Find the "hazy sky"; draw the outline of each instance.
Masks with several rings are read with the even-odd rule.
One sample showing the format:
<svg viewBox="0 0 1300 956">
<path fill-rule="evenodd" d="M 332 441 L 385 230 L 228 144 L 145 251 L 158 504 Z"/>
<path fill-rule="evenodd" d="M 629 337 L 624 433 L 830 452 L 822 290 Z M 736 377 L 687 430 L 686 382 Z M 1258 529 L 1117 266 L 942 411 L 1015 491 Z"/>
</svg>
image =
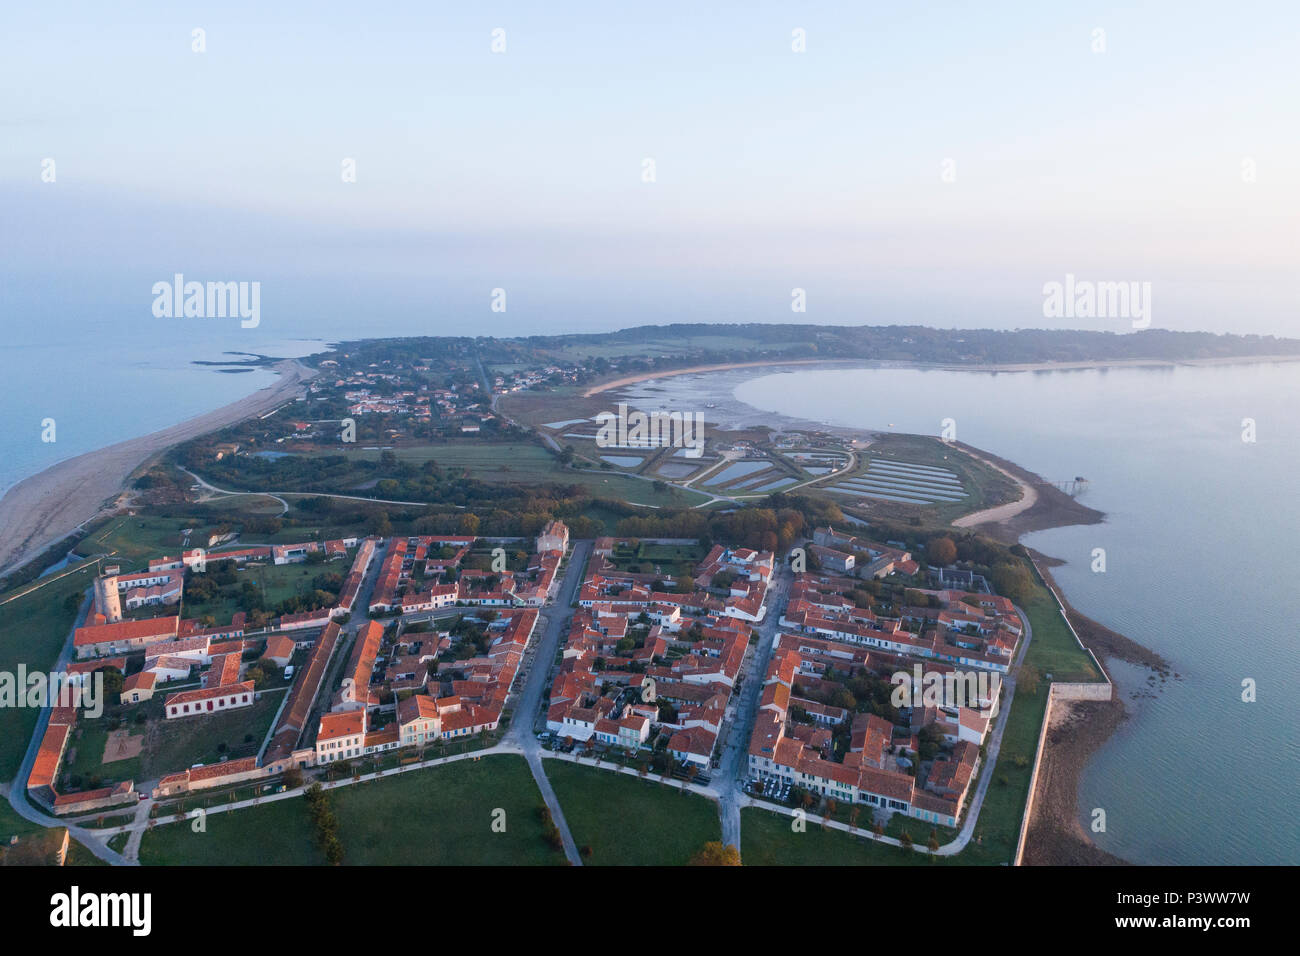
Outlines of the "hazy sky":
<svg viewBox="0 0 1300 956">
<path fill-rule="evenodd" d="M 29 4 L 8 8 L 0 38 L 0 228 L 6 316 L 88 321 L 148 310 L 150 285 L 179 271 L 194 279 L 260 280 L 279 334 L 297 331 L 307 313 L 332 330 L 354 320 L 383 331 L 410 331 L 413 315 L 431 331 L 556 332 L 688 319 L 1044 326 L 1041 285 L 1071 272 L 1085 279 L 1151 281 L 1154 326 L 1300 335 L 1300 5 L 1293 3 L 1041 3 L 208 3 L 166 2 L 107 12 L 100 4 Z M 491 288 L 510 292 L 506 317 L 487 311 Z M 790 289 L 808 289 L 808 314 L 790 313 Z M 356 160 L 356 183 L 341 181 L 343 159 Z M 1123 330 L 1123 320 L 1060 323 Z M 794 29 L 806 30 L 806 53 L 791 51 Z M 43 159 L 55 160 L 56 181 L 41 182 Z M 206 52 L 192 52 L 194 28 L 205 30 Z M 505 30 L 505 53 L 491 52 L 495 28 Z M 642 182 L 644 159 L 654 159 L 656 182 Z"/>
</svg>

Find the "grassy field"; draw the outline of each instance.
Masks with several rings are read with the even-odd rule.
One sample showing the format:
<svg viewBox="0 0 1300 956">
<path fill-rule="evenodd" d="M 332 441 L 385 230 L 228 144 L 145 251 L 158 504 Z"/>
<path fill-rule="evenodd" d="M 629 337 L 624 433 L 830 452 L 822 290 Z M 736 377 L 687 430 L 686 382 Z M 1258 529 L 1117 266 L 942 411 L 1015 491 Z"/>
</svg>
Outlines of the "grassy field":
<svg viewBox="0 0 1300 956">
<path fill-rule="evenodd" d="M 530 477 L 542 480 L 552 480 L 559 469 L 555 457 L 539 445 L 529 442 L 498 443 L 483 441 L 453 442 L 441 444 L 394 448 L 393 452 L 399 460 L 421 464 L 431 460 L 447 470 L 467 469 L 484 480 L 493 480 L 491 475 L 511 475 L 515 481 Z M 382 453 L 380 449 L 350 448 L 344 452 L 348 457 L 366 460 L 378 460 Z M 320 454 L 337 455 L 339 450 L 331 449 Z"/>
<path fill-rule="evenodd" d="M 824 830 L 815 823 L 809 821 L 804 832 L 793 832 L 790 816 L 750 807 L 741 810 L 742 863 L 747 866 L 875 866 L 932 864 L 927 855 L 873 842 L 868 838 L 830 829 Z M 942 857 L 932 862 L 942 863 Z M 924 843 L 927 832 L 919 842 Z"/>
<path fill-rule="evenodd" d="M 264 564 L 250 564 L 236 570 L 235 591 L 246 582 L 257 587 L 264 595 L 262 606 L 269 610 L 276 608 L 286 599 L 300 595 L 308 595 L 312 590 L 312 583 L 316 577 L 328 573 L 346 574 L 349 564 L 340 561 L 327 564 L 314 565 L 305 563 L 280 565 Z M 222 596 L 218 593 L 207 602 L 188 601 L 184 606 L 185 616 L 201 620 L 206 615 L 211 615 L 219 626 L 230 623 L 233 614 L 242 609 L 239 602 L 234 596 Z M 209 553 L 208 562 L 220 561 L 220 551 Z"/>
<path fill-rule="evenodd" d="M 695 566 L 703 557 L 703 549 L 696 545 L 666 545 L 637 542 L 636 548 L 624 548 L 616 549 L 610 560 L 617 569 L 634 573 L 660 573 L 673 576 L 683 575 L 690 576 Z"/>
<path fill-rule="evenodd" d="M 666 786 L 652 778 L 638 779 L 606 769 L 582 766 L 554 759 L 545 761 L 546 774 L 555 791 L 576 845 L 590 847 L 592 852 L 584 862 L 591 865 L 683 865 L 710 840 L 720 840 L 721 832 L 717 806 L 706 798 Z"/>
<path fill-rule="evenodd" d="M 621 499 L 636 504 L 683 507 L 700 503 L 707 498 L 692 491 L 675 489 L 655 490 L 653 482 L 614 472 L 587 472 L 562 468 L 552 454 L 540 446 L 529 442 L 504 443 L 467 442 L 393 449 L 398 458 L 417 463 L 432 460 L 453 473 L 463 469 L 472 478 L 499 484 L 519 484 L 556 483 L 581 486 L 597 496 Z M 346 452 L 350 456 L 377 459 L 382 452 L 372 449 L 356 449 Z"/>
<path fill-rule="evenodd" d="M 1100 680 L 1101 676 L 1091 656 L 1079 646 L 1061 614 L 1057 602 L 1036 577 L 1033 596 L 1022 604 L 1022 608 L 1029 616 L 1033 631 L 1033 640 L 1025 660 L 1044 675 L 1051 674 L 1053 680 L 1067 682 Z"/>
<path fill-rule="evenodd" d="M 18 590 L 27 592 L 20 597 L 0 605 L 0 670 L 15 672 L 20 662 L 30 671 L 52 669 L 75 618 L 75 612 L 63 606 L 71 594 L 80 598 L 93 581 L 94 570 L 92 566 L 75 572 L 52 583 L 33 589 L 30 585 Z M 35 727 L 38 710 L 26 707 L 0 707 L 0 779 L 9 780 L 16 774 Z"/>
<path fill-rule="evenodd" d="M 183 538 L 181 528 L 192 528 L 200 532 L 203 522 L 198 519 L 192 521 L 181 518 L 137 516 L 120 516 L 111 520 L 101 529 L 82 541 L 77 548 L 79 554 L 106 554 L 117 559 L 124 569 L 145 566 L 148 559 L 168 553 L 178 556 Z M 196 534 L 190 541 L 199 542 L 200 535 Z M 201 540 L 206 543 L 206 534 Z"/>
<path fill-rule="evenodd" d="M 109 736 L 109 717 L 79 721 L 69 747 L 76 755 L 64 762 L 63 771 L 65 778 L 80 777 L 82 787 L 88 788 L 95 779 L 102 785 L 128 780 L 150 780 L 200 764 L 217 763 L 223 756 L 232 760 L 256 754 L 284 697 L 283 692 L 263 692 L 261 699 L 244 708 L 192 718 L 165 719 L 162 715 L 162 696 L 140 706 L 148 709 L 150 720 L 144 726 L 135 722 L 133 708 L 119 709 L 126 716 L 121 727 L 134 736 L 144 736 L 143 750 L 136 756 L 103 763 L 104 748 Z"/>
<path fill-rule="evenodd" d="M 37 832 L 43 828 L 38 825 L 27 820 L 17 814 L 6 799 L 0 797 L 0 841 L 7 844 L 10 837 L 16 835 L 20 836 Z"/>
<path fill-rule="evenodd" d="M 563 853 L 551 849 L 543 840 L 541 819 L 536 809 L 543 803 L 523 758 L 496 754 L 329 791 L 347 864 L 440 865 L 563 865 Z M 141 848 L 142 864 L 250 865 L 323 864 L 302 797 L 207 817 L 205 833 L 194 833 L 189 822 L 162 825 L 145 834 Z M 492 811 L 498 808 L 505 810 L 506 832 L 492 832 Z"/>
<path fill-rule="evenodd" d="M 219 513 L 231 512 L 234 519 L 240 515 L 277 516 L 284 510 L 279 501 L 270 496 L 258 494 L 239 494 L 213 498 L 203 503 L 207 510 Z"/>
<path fill-rule="evenodd" d="M 12 836 L 29 836 L 42 832 L 44 828 L 21 817 L 14 811 L 6 799 L 0 798 L 0 840 L 7 846 Z M 66 865 L 105 865 L 81 844 L 74 839 L 70 843 Z"/>
</svg>

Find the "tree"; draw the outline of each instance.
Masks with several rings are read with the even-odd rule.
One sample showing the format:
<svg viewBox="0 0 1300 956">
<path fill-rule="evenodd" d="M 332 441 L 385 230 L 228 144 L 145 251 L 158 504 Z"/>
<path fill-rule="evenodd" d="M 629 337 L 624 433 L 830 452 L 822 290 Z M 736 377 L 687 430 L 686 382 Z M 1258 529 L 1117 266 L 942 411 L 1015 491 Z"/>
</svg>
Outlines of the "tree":
<svg viewBox="0 0 1300 956">
<path fill-rule="evenodd" d="M 992 585 L 996 592 L 1017 602 L 1022 602 L 1032 594 L 1033 582 L 1028 570 L 1023 563 L 1002 562 L 993 567 L 990 576 Z"/>
<path fill-rule="evenodd" d="M 119 696 L 123 690 L 124 682 L 122 672 L 115 667 L 100 668 L 98 672 L 103 673 L 103 690 L 110 700 Z"/>
<path fill-rule="evenodd" d="M 950 537 L 943 536 L 931 539 L 926 546 L 926 556 L 929 564 L 941 566 L 951 565 L 957 558 L 957 547 Z"/>
<path fill-rule="evenodd" d="M 719 841 L 710 841 L 705 843 L 703 848 L 690 859 L 690 866 L 741 866 L 739 850 L 733 845 L 724 845 Z"/>
</svg>

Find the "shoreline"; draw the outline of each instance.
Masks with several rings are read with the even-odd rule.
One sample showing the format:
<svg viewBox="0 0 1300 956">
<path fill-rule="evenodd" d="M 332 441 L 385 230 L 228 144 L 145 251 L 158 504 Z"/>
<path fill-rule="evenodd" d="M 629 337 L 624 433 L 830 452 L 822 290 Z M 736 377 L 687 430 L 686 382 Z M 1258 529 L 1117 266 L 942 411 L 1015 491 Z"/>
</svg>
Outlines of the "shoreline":
<svg viewBox="0 0 1300 956">
<path fill-rule="evenodd" d="M 235 402 L 167 428 L 59 462 L 11 487 L 0 500 L 0 526 L 8 533 L 0 547 L 0 575 L 10 573 L 95 518 L 118 509 L 132 473 L 172 446 L 274 409 L 301 394 L 301 385 L 317 373 L 294 358 L 276 363 L 277 381 Z M 1127 863 L 1093 845 L 1078 822 L 1078 782 L 1088 761 L 1128 715 L 1117 697 L 1107 705 L 1072 705 L 1049 731 L 1043 748 L 1038 797 L 1026 844 L 1026 862 L 1033 864 Z M 1030 531 L 1104 521 L 1105 514 L 1083 505 L 1023 467 L 984 450 L 955 441 L 961 450 L 1011 478 L 1025 491 L 1022 499 L 957 518 L 952 527 L 979 531 L 1005 543 L 1015 543 Z M 599 384 L 582 393 L 584 397 L 648 381 L 705 372 L 804 366 L 871 368 L 918 368 L 959 371 L 1027 371 L 1125 366 L 1215 365 L 1300 360 L 1300 356 L 1235 358 L 1180 362 L 1144 360 L 1102 363 L 1050 363 L 1034 366 L 950 366 L 825 359 L 751 362 L 692 367 L 624 377 Z M 1171 669 L 1162 657 L 1076 611 L 1046 569 L 1064 562 L 1033 551 L 1043 576 L 1061 595 L 1061 603 L 1084 643 L 1101 659 L 1118 658 L 1140 664 L 1166 677 Z M 775 416 L 796 427 L 818 424 L 832 432 L 876 435 L 877 431 L 807 422 L 747 405 L 730 394 L 718 397 L 764 416 Z"/>
<path fill-rule="evenodd" d="M 1210 367 L 1226 365 L 1272 363 L 1300 361 L 1300 354 L 1219 357 L 1202 359 L 1136 359 L 1084 360 L 1067 362 L 954 364 L 950 363 L 927 363 L 919 361 L 885 361 L 866 359 L 777 359 L 707 365 L 656 371 L 621 377 L 596 384 L 583 391 L 582 398 L 588 398 L 606 391 L 652 380 L 713 371 L 729 371 L 750 368 L 817 365 L 828 366 L 851 365 L 855 368 L 902 368 L 941 371 L 963 371 L 983 373 L 1061 371 L 1118 368 L 1169 367 Z"/>
<path fill-rule="evenodd" d="M 56 463 L 10 487 L 0 499 L 0 528 L 5 532 L 0 542 L 0 575 L 8 575 L 93 520 L 116 509 L 131 477 L 141 466 L 170 447 L 270 411 L 301 394 L 301 385 L 317 373 L 296 359 L 286 359 L 272 366 L 279 376 L 276 381 L 239 400 L 155 432 L 109 445 Z"/>
<path fill-rule="evenodd" d="M 1080 824 L 1078 812 L 1079 781 L 1087 765 L 1129 715 L 1113 682 L 1114 694 L 1110 702 L 1072 702 L 1059 708 L 1044 740 L 1034 806 L 1025 841 L 1025 865 L 1131 865 L 1127 861 L 1097 847 Z M 968 531 L 976 531 L 1007 544 L 1019 544 L 1023 535 L 1062 526 L 1102 524 L 1106 514 L 1083 504 L 1026 468 L 983 449 L 958 441 L 953 445 L 1015 481 L 1025 492 L 1020 500 L 958 517 L 951 526 Z M 1030 548 L 1039 572 L 1059 597 L 1062 609 L 1084 645 L 1104 664 L 1114 658 L 1143 666 L 1165 679 L 1173 672 L 1168 660 L 1076 610 L 1048 570 L 1065 562 Z M 775 425 L 802 428 L 812 424 L 839 434 L 879 435 L 878 431 L 812 422 L 756 408 L 728 393 L 713 398 L 719 405 L 732 404 L 775 420 Z M 661 373 L 623 379 L 620 388 L 671 376 Z M 789 363 L 760 363 L 774 369 Z M 599 390 L 615 388 L 613 381 Z M 857 368 L 876 367 L 859 362 Z M 747 364 L 734 368 L 754 368 Z M 893 367 L 919 367 L 899 364 Z"/>
</svg>

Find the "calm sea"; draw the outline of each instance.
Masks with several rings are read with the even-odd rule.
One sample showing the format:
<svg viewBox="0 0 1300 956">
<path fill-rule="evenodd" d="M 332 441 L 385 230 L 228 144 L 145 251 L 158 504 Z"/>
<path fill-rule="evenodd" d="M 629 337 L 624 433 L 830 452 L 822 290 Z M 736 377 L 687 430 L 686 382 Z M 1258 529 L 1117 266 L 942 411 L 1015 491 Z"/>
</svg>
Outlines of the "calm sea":
<svg viewBox="0 0 1300 956">
<path fill-rule="evenodd" d="M 888 369 L 794 371 L 749 379 L 735 388 L 735 398 L 757 408 L 833 424 L 938 435 L 942 419 L 955 418 L 958 438 L 1012 460 L 1048 479 L 1089 478 L 1082 501 L 1108 514 L 1102 525 L 1059 529 L 1027 535 L 1026 544 L 1069 562 L 1054 573 L 1070 600 L 1084 613 L 1162 654 L 1181 676 L 1150 691 L 1146 673 L 1122 664 L 1111 667 L 1131 717 L 1090 763 L 1080 784 L 1081 823 L 1088 824 L 1092 807 L 1106 809 L 1107 831 L 1094 836 L 1099 846 L 1134 862 L 1148 864 L 1300 864 L 1300 831 L 1293 816 L 1300 783 L 1300 421 L 1297 415 L 1300 365 L 1267 365 L 997 373 Z M 1105 548 L 1106 572 L 1091 571 L 1093 548 Z M 1243 418 L 1255 420 L 1256 441 L 1243 442 Z M 1243 680 L 1257 686 L 1257 702 L 1243 702 Z"/>
<path fill-rule="evenodd" d="M 232 373 L 194 364 L 195 360 L 214 361 L 240 360 L 248 357 L 225 355 L 228 350 L 245 349 L 282 357 L 298 357 L 325 349 L 321 341 L 245 337 L 208 330 L 159 324 L 149 328 L 81 328 L 73 334 L 58 333 L 39 339 L 29 327 L 5 342 L 6 412 L 0 419 L 0 492 L 59 461 L 172 425 L 237 400 L 273 382 L 277 376 L 264 368 Z M 54 442 L 42 441 L 45 419 L 54 419 Z"/>
</svg>

